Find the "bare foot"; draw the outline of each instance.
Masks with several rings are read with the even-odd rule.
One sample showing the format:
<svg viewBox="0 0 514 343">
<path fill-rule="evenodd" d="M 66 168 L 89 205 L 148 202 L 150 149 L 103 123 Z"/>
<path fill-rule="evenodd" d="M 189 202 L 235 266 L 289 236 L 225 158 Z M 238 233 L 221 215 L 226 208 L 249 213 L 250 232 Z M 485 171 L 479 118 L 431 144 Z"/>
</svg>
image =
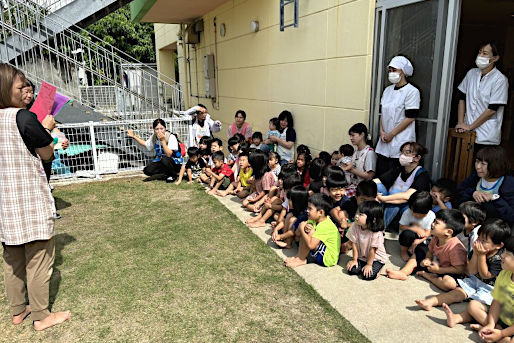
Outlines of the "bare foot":
<svg viewBox="0 0 514 343">
<path fill-rule="evenodd" d="M 71 312 L 69 311 L 66 311 L 62 312 L 55 312 L 50 314 L 49 316 L 42 320 L 36 321 L 34 321 L 34 329 L 37 331 L 41 331 L 53 326 L 56 325 L 63 323 L 71 317 Z"/>
<path fill-rule="evenodd" d="M 302 259 L 295 257 L 287 262 L 287 259 L 285 264 L 287 267 L 294 268 L 307 264 L 307 260 L 306 259 Z"/>
<path fill-rule="evenodd" d="M 455 315 L 448 305 L 445 303 L 443 303 L 442 306 L 447 318 L 447 323 L 448 327 L 452 328 L 457 324 L 456 321 Z M 472 326 L 476 324 L 472 324 L 471 326 Z"/>
<path fill-rule="evenodd" d="M 402 280 L 407 280 L 408 276 L 400 270 L 396 270 L 386 269 L 386 273 L 387 277 L 391 279 Z"/>
<path fill-rule="evenodd" d="M 482 329 L 483 327 L 482 325 L 478 324 L 471 324 L 470 326 L 472 330 L 478 331 Z"/>
<path fill-rule="evenodd" d="M 181 184 L 181 180 L 177 180 L 174 184 L 176 185 L 180 185 Z"/>
<path fill-rule="evenodd" d="M 18 325 L 22 323 L 25 318 L 29 315 L 31 311 L 30 306 L 26 306 L 25 310 L 21 313 L 12 317 L 12 324 L 14 325 Z"/>
<path fill-rule="evenodd" d="M 266 223 L 261 221 L 252 221 L 254 222 L 247 223 L 247 226 L 251 228 L 265 227 L 266 225 Z"/>
<path fill-rule="evenodd" d="M 218 190 L 216 191 L 218 192 L 216 192 L 218 196 L 224 197 L 228 194 L 227 193 L 226 191 Z"/>
<path fill-rule="evenodd" d="M 246 219 L 245 222 L 247 224 L 253 223 L 253 222 L 257 220 L 257 217 L 250 217 Z"/>
<path fill-rule="evenodd" d="M 274 228 L 276 227 L 277 223 L 277 221 L 272 221 L 271 223 L 271 227 Z"/>
<path fill-rule="evenodd" d="M 408 253 L 408 251 L 402 251 L 401 253 L 401 257 L 404 262 L 407 262 L 408 261 L 410 257 Z"/>
<path fill-rule="evenodd" d="M 429 300 L 431 299 L 427 299 L 425 300 L 415 300 L 415 301 L 419 307 L 426 311 L 430 311 L 432 309 L 432 305 L 430 305 Z"/>
<path fill-rule="evenodd" d="M 430 281 L 432 279 L 437 276 L 434 275 L 434 274 L 423 271 L 420 271 L 416 272 L 416 275 L 424 278 Z"/>
<path fill-rule="evenodd" d="M 286 242 L 278 240 L 274 241 L 274 243 L 280 248 L 287 248 L 288 246 L 288 244 Z"/>
</svg>

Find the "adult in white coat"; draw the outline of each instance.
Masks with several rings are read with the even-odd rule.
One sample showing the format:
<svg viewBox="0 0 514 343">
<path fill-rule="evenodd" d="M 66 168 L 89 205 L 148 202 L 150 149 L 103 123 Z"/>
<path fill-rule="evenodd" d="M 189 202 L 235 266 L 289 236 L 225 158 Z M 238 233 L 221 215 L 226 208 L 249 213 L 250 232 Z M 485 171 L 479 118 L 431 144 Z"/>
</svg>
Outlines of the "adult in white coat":
<svg viewBox="0 0 514 343">
<path fill-rule="evenodd" d="M 418 116 L 420 107 L 420 92 L 416 87 L 406 81 L 406 77 L 412 75 L 414 70 L 410 61 L 405 56 L 395 56 L 388 65 L 388 78 L 392 85 L 388 86 L 384 91 L 381 100 L 380 137 L 375 150 L 377 154 L 377 161 L 376 172 L 377 176 L 382 175 L 389 170 L 399 166 L 400 147 L 407 142 L 416 142 L 415 125 L 415 118 Z"/>
<path fill-rule="evenodd" d="M 192 128 L 192 139 L 193 145 L 197 147 L 200 140 L 203 136 L 212 136 L 212 133 L 221 131 L 222 126 L 221 122 L 217 120 L 213 120 L 207 112 L 207 108 L 201 104 L 199 104 L 183 112 L 186 115 L 190 115 L 194 116 Z"/>
<path fill-rule="evenodd" d="M 456 127 L 457 132 L 476 131 L 476 138 L 474 150 L 474 156 L 477 151 L 486 146 L 498 146 L 501 142 L 501 129 L 502 125 L 504 108 L 507 103 L 508 97 L 508 79 L 494 65 L 500 58 L 497 48 L 493 42 L 487 42 L 480 46 L 478 55 L 475 62 L 478 68 L 470 69 L 458 88 L 459 93 L 458 120 Z"/>
</svg>

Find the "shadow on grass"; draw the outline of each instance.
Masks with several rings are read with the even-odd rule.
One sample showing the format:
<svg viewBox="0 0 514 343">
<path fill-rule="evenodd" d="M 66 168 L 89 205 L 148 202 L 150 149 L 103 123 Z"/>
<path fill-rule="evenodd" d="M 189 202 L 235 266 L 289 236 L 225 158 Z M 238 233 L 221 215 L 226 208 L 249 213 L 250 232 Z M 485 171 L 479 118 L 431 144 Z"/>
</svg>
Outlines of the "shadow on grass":
<svg viewBox="0 0 514 343">
<path fill-rule="evenodd" d="M 65 246 L 77 240 L 72 236 L 66 233 L 62 233 L 54 236 L 55 242 L 55 259 L 53 269 L 53 273 L 50 282 L 50 296 L 49 309 L 51 310 L 56 298 L 59 291 L 61 280 L 61 274 L 58 266 L 62 265 L 63 261 L 62 251 Z"/>
<path fill-rule="evenodd" d="M 65 209 L 71 206 L 72 205 L 71 203 L 64 200 L 60 198 L 56 197 L 54 197 L 55 201 L 55 205 L 57 210 L 60 210 Z"/>
</svg>

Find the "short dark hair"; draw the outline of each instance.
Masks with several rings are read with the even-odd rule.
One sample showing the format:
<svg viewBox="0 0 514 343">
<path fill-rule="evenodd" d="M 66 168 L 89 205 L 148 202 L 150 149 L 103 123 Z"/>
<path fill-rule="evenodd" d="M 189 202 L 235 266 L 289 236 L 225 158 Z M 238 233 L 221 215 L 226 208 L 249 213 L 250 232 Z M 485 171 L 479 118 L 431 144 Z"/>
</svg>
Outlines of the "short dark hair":
<svg viewBox="0 0 514 343">
<path fill-rule="evenodd" d="M 31 87 L 33 92 L 35 90 L 35 86 L 33 82 L 31 80 L 27 79 L 26 80 L 26 81 L 23 87 L 25 88 L 27 87 Z"/>
<path fill-rule="evenodd" d="M 279 130 L 280 128 L 280 119 L 279 121 L 278 117 L 274 117 L 272 118 L 271 118 L 269 122 L 270 122 L 275 126 L 276 130 Z"/>
<path fill-rule="evenodd" d="M 411 195 L 408 201 L 409 207 L 413 213 L 426 214 L 432 209 L 433 201 L 432 197 L 428 191 L 420 191 L 418 190 Z"/>
<path fill-rule="evenodd" d="M 333 207 L 333 203 L 331 197 L 323 193 L 316 193 L 309 197 L 309 198 L 308 202 L 312 204 L 317 210 L 323 210 L 325 215 L 328 216 Z"/>
<path fill-rule="evenodd" d="M 238 156 L 239 158 L 244 156 L 249 157 L 249 151 L 246 149 L 242 149 L 239 154 Z"/>
<path fill-rule="evenodd" d="M 498 178 L 507 174 L 509 165 L 509 160 L 505 151 L 505 149 L 499 146 L 492 146 L 488 147 L 485 147 L 479 150 L 476 156 L 476 160 L 482 161 L 487 163 L 488 177 L 493 178 Z"/>
<path fill-rule="evenodd" d="M 324 176 L 328 178 L 331 175 L 336 174 L 340 174 L 344 176 L 344 172 L 340 167 L 332 165 L 333 166 L 326 166 L 324 170 Z"/>
<path fill-rule="evenodd" d="M 207 145 L 207 149 L 210 150 L 210 146 L 212 142 L 212 137 L 208 136 L 202 136 L 199 141 L 199 144 L 203 144 Z"/>
<path fill-rule="evenodd" d="M 511 228 L 507 223 L 500 219 L 496 218 L 490 218 L 485 221 L 483 225 L 482 224 L 478 230 L 478 236 L 482 235 L 482 234 L 491 239 L 494 244 L 500 244 L 505 242 L 505 240 L 511 236 Z"/>
<path fill-rule="evenodd" d="M 407 142 L 403 144 L 402 144 L 400 148 L 400 152 L 405 148 L 403 147 L 409 146 L 412 150 L 413 154 L 414 152 L 416 156 L 418 156 L 422 157 L 428 153 L 428 149 L 421 144 L 416 142 Z"/>
<path fill-rule="evenodd" d="M 247 116 L 245 111 L 240 109 L 241 110 L 237 110 L 235 114 L 235 116 L 236 118 L 238 114 L 241 114 L 244 120 L 246 120 L 246 116 Z"/>
<path fill-rule="evenodd" d="M 345 156 L 345 157 L 350 156 L 350 157 L 352 156 L 354 152 L 354 148 L 352 145 L 348 144 L 344 144 L 339 147 L 339 152 Z"/>
<path fill-rule="evenodd" d="M 485 221 L 486 217 L 486 213 L 481 204 L 473 201 L 468 201 L 460 204 L 458 210 L 464 215 L 468 218 L 469 223 L 477 223 L 475 224 L 480 225 Z"/>
<path fill-rule="evenodd" d="M 364 134 L 364 137 L 366 141 L 367 139 L 368 133 L 368 129 L 365 124 L 361 123 L 357 123 L 350 127 L 350 128 L 348 131 L 349 136 L 351 133 Z"/>
<path fill-rule="evenodd" d="M 218 152 L 214 152 L 212 156 L 212 160 L 215 161 L 224 161 L 224 153 L 221 151 L 216 151 Z"/>
<path fill-rule="evenodd" d="M 505 241 L 504 246 L 505 250 L 506 250 L 511 253 L 514 254 L 514 236 L 511 236 Z"/>
<path fill-rule="evenodd" d="M 344 188 L 346 189 L 348 185 L 345 175 L 343 174 L 334 173 L 334 174 L 329 175 L 326 180 L 326 186 L 328 190 L 329 190 L 333 188 Z"/>
<path fill-rule="evenodd" d="M 307 169 L 309 165 L 312 160 L 312 158 L 311 154 L 306 151 L 301 152 L 297 153 L 297 159 L 301 156 L 303 156 L 306 164 Z"/>
<path fill-rule="evenodd" d="M 155 129 L 157 125 L 161 124 L 164 128 L 166 128 L 166 124 L 164 120 L 160 118 L 156 119 L 155 119 L 152 124 L 152 127 Z"/>
<path fill-rule="evenodd" d="M 187 151 L 187 153 L 188 157 L 192 157 L 197 156 L 199 155 L 200 149 L 196 147 L 189 147 Z"/>
<path fill-rule="evenodd" d="M 303 185 L 294 185 L 288 192 L 288 198 L 290 199 L 292 207 L 292 212 L 296 217 L 301 213 L 307 209 L 309 197 L 309 193 L 308 192 Z"/>
<path fill-rule="evenodd" d="M 370 180 L 363 180 L 357 185 L 356 192 L 356 196 L 364 196 L 372 198 L 376 198 L 378 189 L 377 185 L 374 181 Z"/>
<path fill-rule="evenodd" d="M 269 159 L 273 158 L 277 160 L 278 161 L 280 161 L 280 155 L 276 152 L 272 151 L 271 150 L 268 154 Z"/>
<path fill-rule="evenodd" d="M 213 138 L 211 141 L 211 146 L 213 143 L 217 143 L 219 147 L 222 147 L 223 145 L 223 143 L 221 139 L 217 138 Z"/>
<path fill-rule="evenodd" d="M 235 136 L 234 136 L 228 139 L 228 146 L 231 147 L 234 145 L 239 144 L 240 142 L 240 141 L 239 137 Z"/>
<path fill-rule="evenodd" d="M 296 150 L 297 154 L 304 153 L 311 154 L 310 150 L 308 146 L 303 144 L 301 144 L 297 146 Z"/>
<path fill-rule="evenodd" d="M 294 175 L 298 175 L 297 173 L 297 169 L 295 165 L 291 163 L 286 163 L 288 164 L 284 164 L 281 168 L 281 170 L 278 176 L 278 178 L 283 180 L 289 176 Z"/>
<path fill-rule="evenodd" d="M 204 105 L 200 103 L 198 103 L 197 106 L 198 106 L 205 109 L 206 111 L 207 109 L 208 108 Z"/>
<path fill-rule="evenodd" d="M 292 115 L 290 111 L 286 110 L 285 110 L 281 112 L 278 117 L 279 121 L 286 120 L 287 120 L 288 124 L 288 128 L 292 129 L 294 127 L 294 123 Z M 280 128 L 280 124 L 278 128 L 279 130 Z"/>
<path fill-rule="evenodd" d="M 359 213 L 366 215 L 366 229 L 375 232 L 384 231 L 384 211 L 382 205 L 376 201 L 372 200 L 370 201 L 363 201 L 359 206 Z"/>
<path fill-rule="evenodd" d="M 465 219 L 462 213 L 455 209 L 442 209 L 436 213 L 436 219 L 444 223 L 445 223 L 447 229 L 452 229 L 452 238 L 464 231 L 465 225 Z"/>
<path fill-rule="evenodd" d="M 252 139 L 256 139 L 257 138 L 261 140 L 261 141 L 263 140 L 263 136 L 261 132 L 257 131 L 252 134 Z"/>
<path fill-rule="evenodd" d="M 283 179 L 283 184 L 282 186 L 283 190 L 287 191 L 291 189 L 296 186 L 302 186 L 303 188 L 303 183 L 300 176 L 296 173 L 294 175 L 290 175 Z"/>
<path fill-rule="evenodd" d="M 318 156 L 318 158 L 322 159 L 325 163 L 325 165 L 329 165 L 331 162 L 331 154 L 329 152 L 325 151 L 321 151 Z"/>
<path fill-rule="evenodd" d="M 440 178 L 432 185 L 438 188 L 444 196 L 451 198 L 456 194 L 456 188 L 457 186 L 455 182 L 449 179 L 444 178 Z"/>
<path fill-rule="evenodd" d="M 322 179 L 323 175 L 323 171 L 326 165 L 326 163 L 323 159 L 319 158 L 314 158 L 316 159 L 313 159 L 309 166 L 309 176 L 312 180 L 317 181 L 323 180 Z"/>
<path fill-rule="evenodd" d="M 499 54 L 499 50 L 497 46 L 495 41 L 493 40 L 489 40 L 481 43 L 478 49 L 479 51 L 484 47 L 490 44 L 493 55 L 494 56 L 498 56 Z"/>
</svg>

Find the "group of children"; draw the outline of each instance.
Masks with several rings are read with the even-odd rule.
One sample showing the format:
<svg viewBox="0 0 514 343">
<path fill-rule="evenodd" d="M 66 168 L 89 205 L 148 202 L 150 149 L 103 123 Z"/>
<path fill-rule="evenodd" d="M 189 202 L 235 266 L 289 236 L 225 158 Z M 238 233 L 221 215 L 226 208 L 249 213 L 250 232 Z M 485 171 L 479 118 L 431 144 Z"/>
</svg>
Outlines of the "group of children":
<svg viewBox="0 0 514 343">
<path fill-rule="evenodd" d="M 229 154 L 225 157 L 222 140 L 204 136 L 197 147 L 190 147 L 187 151 L 189 159 L 182 167 L 176 184 L 180 184 L 186 176 L 188 184 L 197 181 L 206 184 L 208 194 L 222 196 L 233 195 L 242 199 L 242 207 L 256 215 L 245 221 L 249 227 L 262 227 L 270 222 L 272 228 L 271 239 L 280 248 L 291 248 L 297 243 L 298 249 L 297 255 L 286 259 L 285 265 L 294 268 L 311 262 L 328 267 L 338 264 L 340 254 L 352 251 L 352 258 L 345 267 L 349 275 L 359 275 L 365 280 L 375 280 L 388 259 L 384 243 L 384 206 L 377 201 L 377 184 L 372 180 L 365 180 L 352 187 L 352 177 L 345 166 L 351 165 L 354 148 L 350 145 L 344 145 L 332 153 L 322 152 L 315 159 L 306 145 L 297 146 L 295 163 L 279 164 L 281 160 L 274 147 L 262 144 L 262 134 L 254 133 L 251 144 L 241 135 L 236 135 L 228 140 Z M 473 202 L 462 203 L 457 209 L 452 209 L 451 199 L 455 194 L 455 183 L 442 178 L 433 184 L 430 192 L 417 191 L 411 195 L 408 202 L 409 208 L 401 214 L 399 240 L 401 255 L 406 264 L 399 270 L 386 269 L 387 278 L 404 281 L 413 273 L 426 279 L 445 292 L 434 297 L 415 301 L 421 309 L 428 310 L 435 306 L 442 306 L 447 314 L 448 326 L 475 321 L 479 323 L 473 326 L 485 341 L 509 341 L 514 332 L 514 242 L 509 225 L 500 219 L 488 219 L 480 204 Z M 448 304 L 470 300 L 467 310 L 457 314 L 452 312 Z M 270 121 L 270 136 L 277 124 Z"/>
</svg>

